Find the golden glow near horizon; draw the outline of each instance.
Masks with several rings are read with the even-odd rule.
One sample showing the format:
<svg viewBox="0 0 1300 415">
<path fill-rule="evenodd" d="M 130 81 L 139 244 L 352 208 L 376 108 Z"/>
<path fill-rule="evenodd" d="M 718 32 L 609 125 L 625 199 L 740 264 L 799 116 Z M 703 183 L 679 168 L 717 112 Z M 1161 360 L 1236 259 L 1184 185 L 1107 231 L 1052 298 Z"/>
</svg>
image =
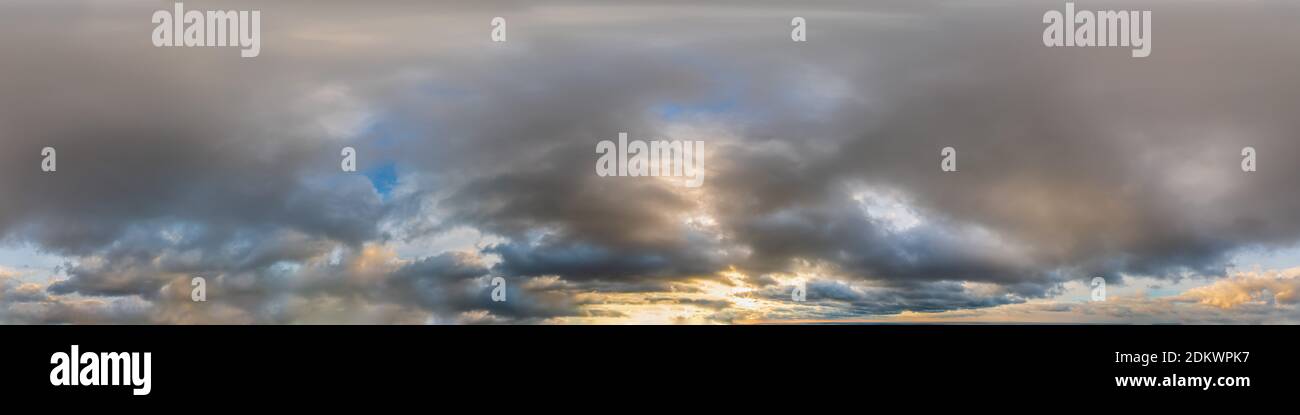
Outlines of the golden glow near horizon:
<svg viewBox="0 0 1300 415">
<path fill-rule="evenodd" d="M 908 323 L 985 324 L 1158 323 L 1207 321 L 1247 309 L 1281 311 L 1294 309 L 1300 289 L 1300 267 L 1279 270 L 1259 271 L 1240 271 L 1221 279 L 1189 281 L 1174 288 L 1176 292 L 1156 295 L 1151 288 L 1163 286 L 1162 281 L 1136 278 L 1104 302 L 1081 301 L 1080 291 L 1087 288 L 1082 284 L 1066 284 L 1059 296 L 989 307 L 931 312 L 906 310 L 896 314 L 845 318 L 816 318 L 802 313 L 822 310 L 823 304 L 798 303 L 763 294 L 763 289 L 748 283 L 750 277 L 733 269 L 720 273 L 718 278 L 692 280 L 672 284 L 671 291 L 646 293 L 583 293 L 585 316 L 554 319 L 551 323 L 570 324 L 804 324 L 823 323 L 868 324 Z M 776 275 L 771 277 L 783 288 L 812 277 L 805 275 Z M 1146 316 L 1146 320 L 1132 321 L 1133 312 Z M 1276 318 L 1262 315 L 1257 322 L 1267 323 Z"/>
<path fill-rule="evenodd" d="M 586 316 L 555 319 L 555 323 L 621 324 L 708 324 L 730 321 L 729 317 L 743 318 L 747 316 L 765 315 L 776 309 L 789 305 L 759 296 L 758 288 L 746 283 L 747 276 L 734 270 L 722 272 L 719 279 L 698 279 L 674 283 L 669 291 L 645 293 L 585 293 L 580 296 Z"/>
</svg>

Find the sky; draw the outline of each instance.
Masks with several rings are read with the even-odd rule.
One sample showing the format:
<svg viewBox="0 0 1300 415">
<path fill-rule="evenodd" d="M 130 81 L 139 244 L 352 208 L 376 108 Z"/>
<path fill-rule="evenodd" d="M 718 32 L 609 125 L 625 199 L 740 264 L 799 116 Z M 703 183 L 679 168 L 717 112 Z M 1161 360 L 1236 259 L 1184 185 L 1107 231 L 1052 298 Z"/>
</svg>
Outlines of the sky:
<svg viewBox="0 0 1300 415">
<path fill-rule="evenodd" d="M 601 1 L 507 2 L 186 1 L 188 10 L 260 10 L 260 55 L 243 59 L 236 48 L 154 48 L 152 14 L 172 1 L 16 1 L 0 3 L 0 309 L 5 324 L 569 324 L 966 323 L 1300 324 L 1300 195 L 1295 190 L 1300 171 L 1300 73 L 1300 4 L 1289 1 L 1079 1 L 1078 10 L 1150 10 L 1153 16 L 1151 56 L 1136 59 L 1123 47 L 1057 48 L 1043 45 L 1044 12 L 1065 9 L 1058 1 Z M 691 188 L 676 177 L 603 177 L 597 174 L 597 143 L 629 138 L 704 142 L 703 183 Z M 356 149 L 357 172 L 339 169 L 344 147 Z M 57 171 L 41 171 L 44 147 L 57 148 Z M 1243 172 L 1241 150 L 1257 149 L 1257 171 Z M 807 41 L 791 41 L 793 17 L 805 18 Z M 945 147 L 956 149 L 956 172 L 940 169 Z M 1089 284 L 1096 277 L 1106 281 L 1106 299 L 1094 301 Z M 506 42 L 493 42 L 491 21 L 506 20 Z M 192 280 L 204 278 L 207 301 L 193 302 Z"/>
</svg>

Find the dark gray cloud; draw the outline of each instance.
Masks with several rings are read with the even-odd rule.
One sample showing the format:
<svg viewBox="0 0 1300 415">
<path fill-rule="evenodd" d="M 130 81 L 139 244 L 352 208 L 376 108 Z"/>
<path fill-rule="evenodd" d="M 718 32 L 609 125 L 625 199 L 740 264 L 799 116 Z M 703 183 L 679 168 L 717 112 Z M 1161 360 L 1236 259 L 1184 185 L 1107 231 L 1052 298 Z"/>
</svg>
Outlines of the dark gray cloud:
<svg viewBox="0 0 1300 415">
<path fill-rule="evenodd" d="M 949 281 L 937 282 L 911 282 L 889 286 L 864 287 L 833 280 L 815 280 L 806 283 L 806 302 L 813 308 L 799 317 L 807 319 L 836 319 L 897 314 L 905 311 L 922 312 L 933 312 L 987 308 L 1001 305 L 1022 303 L 1027 299 L 1010 291 L 998 290 L 987 292 L 974 292 L 958 283 Z M 774 300 L 790 300 L 791 286 L 769 288 L 761 291 L 758 295 Z"/>
</svg>

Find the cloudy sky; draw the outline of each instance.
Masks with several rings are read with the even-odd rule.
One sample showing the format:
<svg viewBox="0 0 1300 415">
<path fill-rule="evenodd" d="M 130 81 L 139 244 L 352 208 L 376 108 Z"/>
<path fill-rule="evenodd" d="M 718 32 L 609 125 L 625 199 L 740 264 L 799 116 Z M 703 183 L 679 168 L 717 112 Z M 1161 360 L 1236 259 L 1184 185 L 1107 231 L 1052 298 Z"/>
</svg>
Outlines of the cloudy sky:
<svg viewBox="0 0 1300 415">
<path fill-rule="evenodd" d="M 0 323 L 296 324 L 920 322 L 1161 323 L 1300 323 L 1300 159 L 1300 25 L 1300 5 L 1292 1 L 1080 1 L 1077 9 L 1152 10 L 1152 54 L 1132 59 L 1128 48 L 1047 48 L 1042 43 L 1044 12 L 1064 9 L 1064 1 L 352 2 L 184 2 L 188 9 L 261 10 L 261 56 L 242 59 L 235 48 L 155 48 L 151 15 L 172 1 L 8 1 L 0 9 Z M 688 140 L 705 142 L 704 185 L 693 188 L 664 177 L 599 177 L 595 144 L 623 132 L 635 140 Z M 507 42 L 492 42 L 490 21 L 498 15 L 507 20 Z M 1107 300 L 1091 302 L 1089 283 L 1096 276 L 1107 281 Z M 807 42 L 791 42 L 791 18 L 807 19 Z M 940 171 L 943 147 L 957 149 L 957 172 Z M 343 147 L 357 149 L 357 172 L 339 169 Z M 1241 149 L 1258 150 L 1258 171 L 1243 173 Z M 57 172 L 40 170 L 44 147 L 57 149 Z M 207 302 L 190 301 L 194 277 L 207 281 Z M 506 280 L 506 301 L 492 301 L 494 277 Z M 806 287 L 806 301 L 790 298 L 798 286 Z"/>
</svg>

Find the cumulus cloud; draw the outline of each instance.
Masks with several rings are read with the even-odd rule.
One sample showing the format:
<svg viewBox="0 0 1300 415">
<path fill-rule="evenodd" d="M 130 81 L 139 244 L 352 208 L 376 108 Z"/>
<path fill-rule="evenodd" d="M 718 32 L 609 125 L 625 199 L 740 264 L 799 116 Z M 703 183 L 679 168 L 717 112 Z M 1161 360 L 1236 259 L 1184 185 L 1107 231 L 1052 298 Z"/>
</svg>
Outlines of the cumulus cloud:
<svg viewBox="0 0 1300 415">
<path fill-rule="evenodd" d="M 1237 274 L 1227 279 L 1215 282 L 1209 285 L 1190 290 L 1183 295 L 1200 303 L 1226 309 L 1230 309 L 1249 304 L 1281 306 L 1291 306 L 1297 303 L 1297 290 L 1300 286 L 1300 267 L 1276 271 L 1256 271 Z"/>
</svg>

